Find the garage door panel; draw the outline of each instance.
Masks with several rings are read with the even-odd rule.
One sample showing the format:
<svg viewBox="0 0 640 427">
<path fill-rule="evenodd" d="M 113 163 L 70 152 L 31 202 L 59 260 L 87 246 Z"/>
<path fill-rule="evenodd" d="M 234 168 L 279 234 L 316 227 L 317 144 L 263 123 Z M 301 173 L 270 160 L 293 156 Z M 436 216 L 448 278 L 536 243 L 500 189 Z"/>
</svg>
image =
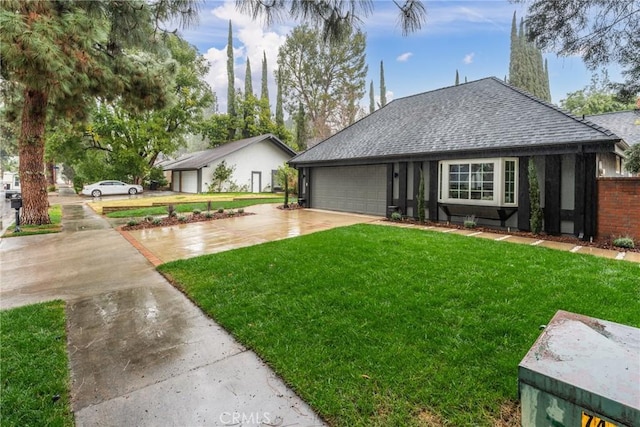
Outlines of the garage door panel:
<svg viewBox="0 0 640 427">
<path fill-rule="evenodd" d="M 386 215 L 386 165 L 369 165 L 367 166 L 315 168 L 312 173 L 311 188 L 311 206 L 316 208 L 377 215 Z"/>
</svg>

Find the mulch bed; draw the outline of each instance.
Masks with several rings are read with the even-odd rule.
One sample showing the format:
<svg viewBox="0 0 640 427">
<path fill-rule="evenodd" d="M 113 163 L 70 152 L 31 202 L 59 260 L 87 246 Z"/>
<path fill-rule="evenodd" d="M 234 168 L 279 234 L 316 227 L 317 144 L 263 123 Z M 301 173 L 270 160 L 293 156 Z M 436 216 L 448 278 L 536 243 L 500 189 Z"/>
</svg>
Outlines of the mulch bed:
<svg viewBox="0 0 640 427">
<path fill-rule="evenodd" d="M 634 249 L 617 247 L 613 246 L 612 241 L 602 239 L 591 242 L 581 240 L 571 235 L 550 235 L 543 232 L 537 235 L 530 232 L 511 230 L 510 231 L 479 226 L 472 229 L 466 228 L 462 225 L 458 224 L 450 224 L 427 221 L 421 224 L 419 221 L 408 218 L 398 222 L 405 223 L 409 223 L 417 225 L 432 226 L 465 230 L 477 232 L 484 232 L 498 234 L 510 235 L 524 237 L 533 239 L 569 243 L 578 246 L 599 248 L 603 249 L 614 250 L 620 252 L 640 252 L 640 244 Z M 386 221 L 392 221 L 388 219 Z"/>
<path fill-rule="evenodd" d="M 147 221 L 146 219 L 142 219 L 137 225 L 123 225 L 121 229 L 126 231 L 137 230 L 171 226 L 191 223 L 218 220 L 243 216 L 254 215 L 254 213 L 247 212 L 231 214 L 225 211 L 224 213 L 212 212 L 209 218 L 205 213 L 181 215 L 170 217 L 166 216 L 162 217 L 155 217 L 161 220 L 159 222 Z"/>
</svg>

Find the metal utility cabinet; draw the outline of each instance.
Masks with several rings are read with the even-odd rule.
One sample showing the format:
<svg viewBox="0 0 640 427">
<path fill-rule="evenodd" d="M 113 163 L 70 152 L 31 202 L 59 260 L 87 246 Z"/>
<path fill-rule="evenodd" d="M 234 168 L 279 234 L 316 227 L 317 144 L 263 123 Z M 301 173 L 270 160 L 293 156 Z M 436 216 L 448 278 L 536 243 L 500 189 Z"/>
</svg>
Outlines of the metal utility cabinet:
<svg viewBox="0 0 640 427">
<path fill-rule="evenodd" d="M 640 329 L 564 311 L 558 311 L 519 365 L 519 391 L 522 408 L 522 427 L 589 427 L 640 426 Z"/>
</svg>

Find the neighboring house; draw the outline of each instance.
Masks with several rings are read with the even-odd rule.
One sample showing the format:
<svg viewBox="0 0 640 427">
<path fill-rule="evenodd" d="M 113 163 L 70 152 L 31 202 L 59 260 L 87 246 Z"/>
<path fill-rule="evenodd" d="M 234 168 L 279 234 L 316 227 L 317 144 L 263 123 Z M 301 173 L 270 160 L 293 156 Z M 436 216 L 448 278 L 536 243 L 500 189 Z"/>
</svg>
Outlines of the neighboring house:
<svg viewBox="0 0 640 427">
<path fill-rule="evenodd" d="M 586 119 L 596 124 L 612 131 L 621 137 L 630 146 L 640 143 L 640 110 L 615 112 L 586 116 Z M 611 163 L 612 158 L 598 159 L 598 168 L 600 175 L 609 177 L 613 176 L 630 175 L 630 173 L 624 171 L 624 162 L 620 157 L 616 157 L 614 163 Z"/>
<path fill-rule="evenodd" d="M 529 231 L 530 208 L 528 171 L 528 159 L 533 156 L 540 185 L 541 204 L 544 209 L 544 230 L 550 234 L 571 233 L 586 239 L 596 234 L 596 195 L 597 159 L 613 163 L 629 146 L 619 137 L 609 130 L 570 115 L 557 108 L 495 78 L 484 79 L 395 100 L 380 109 L 292 159 L 289 163 L 299 169 L 300 200 L 309 207 L 388 216 L 394 209 L 410 217 L 418 217 L 417 204 L 421 171 L 425 182 L 426 218 L 430 220 L 462 222 L 466 216 L 475 215 L 479 224 Z"/>
<path fill-rule="evenodd" d="M 163 163 L 163 170 L 171 172 L 171 189 L 178 192 L 195 193 L 207 192 L 213 181 L 213 172 L 220 163 L 224 161 L 227 167 L 234 167 L 234 172 L 229 181 L 223 185 L 223 191 L 247 191 L 254 192 L 273 191 L 277 187 L 276 170 L 297 154 L 273 134 L 268 134 L 227 143 L 212 149 L 187 154 L 175 160 Z"/>
</svg>

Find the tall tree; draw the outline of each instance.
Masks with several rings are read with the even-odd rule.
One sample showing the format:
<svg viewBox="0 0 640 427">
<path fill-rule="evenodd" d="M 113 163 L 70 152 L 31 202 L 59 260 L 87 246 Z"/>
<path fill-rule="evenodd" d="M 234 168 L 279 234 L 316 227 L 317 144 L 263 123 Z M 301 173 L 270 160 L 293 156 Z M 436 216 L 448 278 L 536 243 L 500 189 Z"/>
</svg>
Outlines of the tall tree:
<svg viewBox="0 0 640 427">
<path fill-rule="evenodd" d="M 247 56 L 246 66 L 245 77 L 245 85 L 244 89 L 245 93 L 245 96 L 252 95 L 253 95 L 252 78 L 252 74 L 250 62 L 250 60 Z"/>
<path fill-rule="evenodd" d="M 374 112 L 375 112 L 375 100 L 374 87 L 373 80 L 371 80 L 370 85 L 369 91 L 370 101 L 369 112 L 370 114 Z"/>
<path fill-rule="evenodd" d="M 58 2 L 6 0 L 0 3 L 0 50 L 2 79 L 16 84 L 21 94 L 19 101 L 12 106 L 18 110 L 21 124 L 19 140 L 20 172 L 23 200 L 21 220 L 26 224 L 49 224 L 47 190 L 44 168 L 45 131 L 47 118 L 71 117 L 75 120 L 85 120 L 88 105 L 98 96 L 108 99 L 119 99 L 141 110 L 167 103 L 166 83 L 171 71 L 171 65 L 143 52 L 155 50 L 158 56 L 165 32 L 159 25 L 178 20 L 187 24 L 197 15 L 197 3 L 189 0 L 164 0 L 153 2 L 124 2 L 114 1 L 92 2 L 77 0 Z"/>
<path fill-rule="evenodd" d="M 298 109 L 297 113 L 295 117 L 295 144 L 298 151 L 303 151 L 307 149 L 307 141 L 308 137 L 307 124 L 307 119 L 304 108 L 303 103 L 299 101 Z"/>
<path fill-rule="evenodd" d="M 109 175 L 99 176 L 78 174 L 78 179 L 117 179 L 128 180 L 142 184 L 161 154 L 169 155 L 186 144 L 186 138 L 188 134 L 199 132 L 205 109 L 214 102 L 215 96 L 204 79 L 208 71 L 208 64 L 205 58 L 198 54 L 197 50 L 175 34 L 169 34 L 165 42 L 177 67 L 174 76 L 168 83 L 168 88 L 172 98 L 164 108 L 149 109 L 145 111 L 131 111 L 121 102 L 100 102 L 92 112 L 90 124 L 85 127 L 61 127 L 59 122 L 47 142 L 47 157 L 56 152 L 56 157 L 80 170 L 87 170 L 95 167 L 94 163 L 102 159 L 107 165 L 99 170 L 106 170 Z M 89 161 L 93 164 L 84 168 L 85 157 L 69 146 L 78 141 L 82 152 L 91 151 L 100 151 L 102 156 L 92 156 Z"/>
<path fill-rule="evenodd" d="M 511 45 L 509 73 L 509 83 L 519 88 L 527 91 L 541 99 L 551 102 L 551 99 L 547 75 L 546 76 L 541 50 L 533 43 L 528 41 L 526 35 L 527 30 L 523 19 L 521 19 L 519 30 L 516 32 L 516 15 L 514 11 L 511 30 Z"/>
<path fill-rule="evenodd" d="M 269 98 L 268 86 L 268 82 L 267 61 L 266 54 L 263 50 L 262 73 L 261 89 L 260 106 L 261 110 L 260 117 L 260 123 L 262 127 L 266 126 L 267 122 L 271 122 L 271 114 Z"/>
<path fill-rule="evenodd" d="M 459 85 L 460 84 L 459 79 L 459 74 L 457 69 L 456 68 L 455 81 L 455 86 Z"/>
<path fill-rule="evenodd" d="M 266 52 L 263 51 L 262 71 L 261 88 L 261 99 L 266 99 L 267 101 L 269 100 L 268 83 L 268 78 L 267 63 Z"/>
<path fill-rule="evenodd" d="M 278 70 L 276 74 L 277 91 L 276 96 L 276 101 L 275 118 L 276 126 L 280 127 L 285 125 L 284 120 L 283 104 L 282 89 L 282 80 L 280 71 Z"/>
<path fill-rule="evenodd" d="M 334 42 L 344 42 L 356 30 L 363 19 L 371 15 L 374 9 L 374 0 L 349 0 L 345 1 L 307 0 L 287 0 L 273 1 L 237 0 L 236 5 L 239 10 L 245 13 L 249 13 L 253 18 L 264 17 L 268 25 L 285 15 L 308 24 L 314 28 L 319 28 L 322 39 Z M 393 2 L 399 9 L 399 16 L 398 21 L 404 35 L 419 31 L 426 19 L 426 10 L 421 0 L 399 0 Z"/>
<path fill-rule="evenodd" d="M 633 98 L 640 92 L 640 44 L 637 39 L 640 32 L 640 8 L 637 0 L 621 1 L 586 0 L 578 2 L 574 0 L 535 0 L 529 1 L 526 20 L 529 40 L 535 41 L 540 48 L 551 50 L 562 56 L 580 55 L 586 64 L 592 71 L 601 66 L 618 62 L 624 69 L 625 83 L 616 88 L 621 90 L 621 95 Z M 515 0 L 523 3 L 527 0 Z"/>
<path fill-rule="evenodd" d="M 381 61 L 380 64 L 380 107 L 384 107 L 386 105 L 387 101 L 386 94 L 387 92 L 385 83 L 384 70 L 383 61 Z"/>
<path fill-rule="evenodd" d="M 293 30 L 279 51 L 278 64 L 282 87 L 282 93 L 286 108 L 293 116 L 301 100 L 311 124 L 312 137 L 323 139 L 340 129 L 349 118 L 351 111 L 348 107 L 354 99 L 361 99 L 364 94 L 367 69 L 365 61 L 365 49 L 366 43 L 364 34 L 355 31 L 344 43 L 325 44 L 319 31 L 300 25 Z"/>
<path fill-rule="evenodd" d="M 616 91 L 613 88 L 606 71 L 603 71 L 600 75 L 594 74 L 589 85 L 580 90 L 569 93 L 565 99 L 560 100 L 560 107 L 578 116 L 605 113 L 626 110 L 632 110 L 636 107 L 634 102 L 625 102 L 617 97 Z"/>
<path fill-rule="evenodd" d="M 232 123 L 235 121 L 237 115 L 236 108 L 235 92 L 234 59 L 232 29 L 232 22 L 229 20 L 227 50 L 227 74 L 228 78 L 227 97 L 227 114 L 229 117 L 229 122 Z M 230 123 L 229 134 L 232 141 L 235 133 L 235 128 Z"/>
</svg>

